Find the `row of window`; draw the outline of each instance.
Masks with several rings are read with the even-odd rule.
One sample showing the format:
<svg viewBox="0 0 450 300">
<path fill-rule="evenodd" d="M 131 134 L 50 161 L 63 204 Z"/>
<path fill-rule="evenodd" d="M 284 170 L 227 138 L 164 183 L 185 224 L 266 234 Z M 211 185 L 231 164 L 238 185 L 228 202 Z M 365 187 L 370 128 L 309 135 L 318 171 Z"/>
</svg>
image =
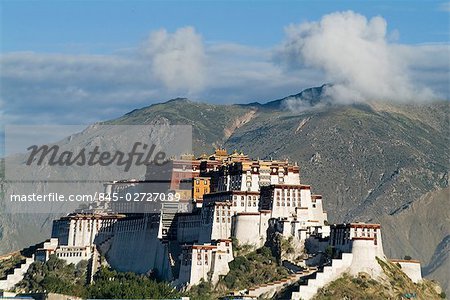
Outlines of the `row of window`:
<svg viewBox="0 0 450 300">
<path fill-rule="evenodd" d="M 285 194 L 289 196 L 292 194 L 298 196 L 299 194 L 298 190 L 286 189 L 287 190 L 282 189 L 284 190 L 276 190 L 275 194 L 278 195 Z"/>
<path fill-rule="evenodd" d="M 251 195 L 247 196 L 248 201 L 249 200 L 253 200 L 255 201 L 257 200 L 257 196 L 256 195 L 250 196 Z M 233 200 L 238 200 L 238 197 L 240 196 L 234 195 L 233 198 Z M 245 200 L 245 196 L 243 195 L 241 195 L 240 198 L 240 200 Z"/>
<path fill-rule="evenodd" d="M 363 228 L 359 229 L 359 228 L 355 230 L 355 237 L 361 236 L 364 237 L 371 237 L 376 236 L 376 232 L 375 234 L 374 229 Z"/>
<path fill-rule="evenodd" d="M 208 183 L 206 179 L 202 179 L 204 180 L 200 180 L 203 181 L 204 186 L 205 185 L 209 184 Z M 195 183 L 198 185 L 200 184 L 200 181 L 198 178 Z"/>
<path fill-rule="evenodd" d="M 222 217 L 222 224 L 223 222 L 224 224 L 227 219 L 228 223 L 231 223 L 231 217 L 225 218 L 226 217 Z M 220 222 L 220 218 L 218 217 L 216 217 L 216 222 Z"/>
<path fill-rule="evenodd" d="M 59 253 L 56 253 L 56 256 L 59 257 L 83 257 L 82 252 L 63 252 Z M 84 252 L 84 256 L 87 256 L 87 254 L 88 253 Z"/>
<path fill-rule="evenodd" d="M 252 202 L 248 201 L 247 204 L 248 207 L 252 206 L 255 207 L 257 206 L 257 203 L 256 202 Z M 241 207 L 244 207 L 245 206 L 245 202 L 243 201 L 241 201 L 240 204 Z M 233 201 L 233 206 L 237 207 L 235 206 L 237 206 L 237 202 Z"/>
<path fill-rule="evenodd" d="M 283 206 L 283 207 L 285 206 L 290 207 L 291 205 L 291 201 L 286 201 L 288 202 L 284 201 L 277 201 L 276 204 L 276 206 Z M 293 202 L 292 203 L 292 207 L 300 207 L 300 201 L 295 201 Z"/>
</svg>

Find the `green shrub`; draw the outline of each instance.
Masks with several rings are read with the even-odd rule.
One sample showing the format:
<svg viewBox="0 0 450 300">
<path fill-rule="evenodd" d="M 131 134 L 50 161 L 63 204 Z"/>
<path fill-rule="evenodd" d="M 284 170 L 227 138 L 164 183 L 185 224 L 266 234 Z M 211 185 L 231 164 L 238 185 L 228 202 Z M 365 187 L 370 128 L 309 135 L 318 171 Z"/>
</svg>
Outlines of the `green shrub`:
<svg viewBox="0 0 450 300">
<path fill-rule="evenodd" d="M 166 282 L 159 282 L 152 278 L 151 277 L 130 272 L 119 272 L 103 266 L 96 274 L 94 277 L 94 284 L 93 284 L 87 288 L 87 297 L 95 299 L 144 299 L 175 298 L 181 295 L 175 289 Z"/>
</svg>

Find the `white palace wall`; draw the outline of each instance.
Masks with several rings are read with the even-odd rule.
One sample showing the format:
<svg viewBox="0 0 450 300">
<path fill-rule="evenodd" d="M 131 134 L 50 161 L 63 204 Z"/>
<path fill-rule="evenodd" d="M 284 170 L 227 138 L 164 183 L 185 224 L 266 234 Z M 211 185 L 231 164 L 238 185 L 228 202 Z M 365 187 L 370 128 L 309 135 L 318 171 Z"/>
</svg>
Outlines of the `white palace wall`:
<svg viewBox="0 0 450 300">
<path fill-rule="evenodd" d="M 383 271 L 380 265 L 376 259 L 376 257 L 383 260 L 386 260 L 385 255 L 384 257 L 383 249 L 379 247 L 381 245 L 374 245 L 374 240 L 369 238 L 365 239 L 359 238 L 354 238 L 352 241 L 352 250 L 353 258 L 349 271 L 350 275 L 356 275 L 360 272 L 365 272 L 371 275 L 374 279 L 383 275 Z"/>
<path fill-rule="evenodd" d="M 242 244 L 248 244 L 253 245 L 257 247 L 262 247 L 266 241 L 267 235 L 267 230 L 269 226 L 270 211 L 263 211 L 256 213 L 238 213 L 234 218 L 234 229 L 232 235 L 235 238 Z"/>
<path fill-rule="evenodd" d="M 400 260 L 392 259 L 391 262 L 400 264 L 401 268 L 402 271 L 415 283 L 419 283 L 422 279 L 421 266 L 419 261 L 413 260 Z"/>
<path fill-rule="evenodd" d="M 122 271 L 130 271 L 138 273 L 147 273 L 155 269 L 158 273 L 159 277 L 166 280 L 173 280 L 169 259 L 168 245 L 163 243 L 158 239 L 159 219 L 143 218 L 135 218 L 137 219 L 122 220 L 117 223 L 115 232 L 111 242 L 111 247 L 106 254 L 107 262 L 115 269 Z"/>
</svg>

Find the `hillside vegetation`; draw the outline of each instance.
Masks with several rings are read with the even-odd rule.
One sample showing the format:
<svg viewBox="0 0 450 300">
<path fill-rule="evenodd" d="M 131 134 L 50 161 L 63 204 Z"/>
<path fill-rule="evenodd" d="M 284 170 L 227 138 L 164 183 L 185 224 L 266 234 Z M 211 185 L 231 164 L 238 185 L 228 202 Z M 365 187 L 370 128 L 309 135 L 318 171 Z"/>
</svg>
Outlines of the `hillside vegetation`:
<svg viewBox="0 0 450 300">
<path fill-rule="evenodd" d="M 318 300 L 351 299 L 385 300 L 386 299 L 411 299 L 424 300 L 441 299 L 446 298 L 445 294 L 436 283 L 426 280 L 420 283 L 415 284 L 403 273 L 398 265 L 379 260 L 386 276 L 386 279 L 376 280 L 372 279 L 367 273 L 361 273 L 355 277 L 345 274 L 340 278 L 321 288 L 313 299 Z"/>
<path fill-rule="evenodd" d="M 18 253 L 10 254 L 12 255 L 8 258 L 7 258 L 0 260 L 0 279 L 5 278 L 9 273 L 13 271 L 15 267 L 19 266 L 25 259 L 24 255 L 23 257 L 18 251 Z"/>
<path fill-rule="evenodd" d="M 167 283 L 163 282 L 159 282 L 150 277 L 129 272 L 119 272 L 103 267 L 94 275 L 94 282 L 91 286 L 86 283 L 87 267 L 87 261 L 82 261 L 76 265 L 72 264 L 68 264 L 63 260 L 59 259 L 55 256 L 52 256 L 46 263 L 38 262 L 33 263 L 25 275 L 23 280 L 16 285 L 16 292 L 28 293 L 38 291 L 42 292 L 44 291 L 81 297 L 89 299 L 152 299 L 175 298 L 181 295 Z"/>
<path fill-rule="evenodd" d="M 230 272 L 220 280 L 215 288 L 209 283 L 203 282 L 198 285 L 193 287 L 188 291 L 187 295 L 192 297 L 192 299 L 207 300 L 212 300 L 225 295 L 233 291 L 241 290 L 256 286 L 263 283 L 267 283 L 282 279 L 288 276 L 288 270 L 277 264 L 277 258 L 273 256 L 271 250 L 266 246 L 250 252 L 244 255 L 236 256 L 234 260 L 229 263 Z"/>
</svg>

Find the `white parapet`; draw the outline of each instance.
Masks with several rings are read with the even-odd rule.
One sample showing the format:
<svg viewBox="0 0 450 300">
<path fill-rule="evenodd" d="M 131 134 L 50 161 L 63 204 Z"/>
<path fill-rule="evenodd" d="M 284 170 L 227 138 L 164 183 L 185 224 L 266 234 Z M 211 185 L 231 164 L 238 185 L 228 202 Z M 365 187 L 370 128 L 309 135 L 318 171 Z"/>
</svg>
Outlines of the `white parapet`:
<svg viewBox="0 0 450 300">
<path fill-rule="evenodd" d="M 326 285 L 336 279 L 344 273 L 348 271 L 352 263 L 353 257 L 352 253 L 343 253 L 341 259 L 332 259 L 332 265 L 324 267 L 323 272 L 318 272 L 315 279 L 308 280 L 308 284 L 300 286 L 299 291 L 292 293 L 292 299 L 295 300 L 303 299 L 304 300 L 308 300 L 312 298 L 317 292 L 320 288 Z"/>
<path fill-rule="evenodd" d="M 6 291 L 13 288 L 15 285 L 23 279 L 24 275 L 27 271 L 30 266 L 34 261 L 34 255 L 30 258 L 26 258 L 25 263 L 21 264 L 18 268 L 15 268 L 13 273 L 8 275 L 7 275 L 6 279 L 2 280 L 0 280 L 0 290 L 4 290 Z"/>
<path fill-rule="evenodd" d="M 421 267 L 420 262 L 416 260 L 405 260 L 391 259 L 393 260 L 389 260 L 393 263 L 397 263 L 400 265 L 401 269 L 414 283 L 418 283 L 422 280 Z"/>
</svg>

